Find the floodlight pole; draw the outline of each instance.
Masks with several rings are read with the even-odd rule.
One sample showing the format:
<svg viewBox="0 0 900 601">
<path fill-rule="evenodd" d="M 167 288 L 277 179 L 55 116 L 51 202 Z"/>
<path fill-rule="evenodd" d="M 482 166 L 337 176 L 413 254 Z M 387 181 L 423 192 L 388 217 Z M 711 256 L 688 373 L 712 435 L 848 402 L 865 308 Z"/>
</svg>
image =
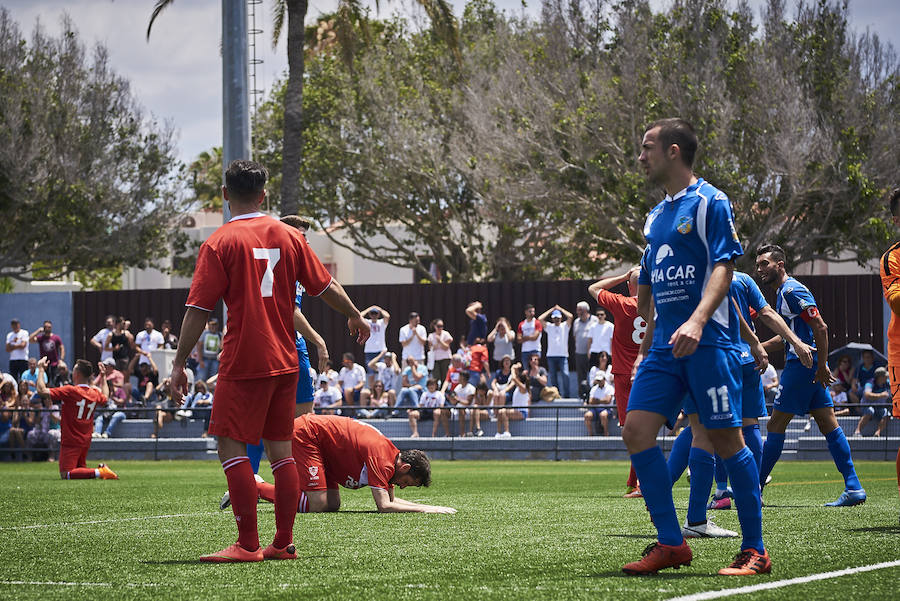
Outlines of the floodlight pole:
<svg viewBox="0 0 900 601">
<path fill-rule="evenodd" d="M 224 171 L 233 159 L 251 159 L 248 65 L 248 24 L 246 0 L 222 0 L 223 129 L 223 183 Z M 223 200 L 223 219 L 226 224 L 231 216 L 227 201 Z"/>
</svg>

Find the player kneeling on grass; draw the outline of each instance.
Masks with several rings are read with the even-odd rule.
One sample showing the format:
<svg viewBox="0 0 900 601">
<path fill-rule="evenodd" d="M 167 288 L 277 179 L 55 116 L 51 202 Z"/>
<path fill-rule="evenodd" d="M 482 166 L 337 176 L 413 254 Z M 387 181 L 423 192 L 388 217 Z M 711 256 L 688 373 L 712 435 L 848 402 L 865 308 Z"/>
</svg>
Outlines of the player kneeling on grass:
<svg viewBox="0 0 900 601">
<path fill-rule="evenodd" d="M 402 500 L 394 496 L 394 487 L 430 486 L 430 463 L 425 453 L 419 450 L 399 451 L 389 439 L 371 425 L 341 416 L 306 414 L 295 419 L 292 443 L 292 453 L 300 479 L 299 513 L 336 512 L 340 506 L 339 485 L 352 490 L 369 486 L 379 512 L 457 513 L 455 509 L 449 507 L 433 506 Z M 257 479 L 258 497 L 273 503 L 275 496 L 275 486 Z M 224 510 L 230 503 L 230 495 L 226 493 L 219 507 Z"/>
<path fill-rule="evenodd" d="M 76 361 L 72 371 L 74 384 L 47 389 L 45 371 L 48 364 L 47 356 L 38 361 L 38 376 L 36 382 L 37 393 L 42 396 L 47 396 L 61 404 L 61 442 L 59 460 L 60 477 L 64 479 L 118 479 L 117 475 L 103 463 L 96 469 L 86 467 L 86 458 L 91 443 L 95 408 L 106 406 L 109 394 L 106 376 L 106 366 L 100 362 L 98 366 L 101 384 L 100 388 L 89 385 L 92 377 L 92 368 L 90 362 L 83 360 Z"/>
</svg>

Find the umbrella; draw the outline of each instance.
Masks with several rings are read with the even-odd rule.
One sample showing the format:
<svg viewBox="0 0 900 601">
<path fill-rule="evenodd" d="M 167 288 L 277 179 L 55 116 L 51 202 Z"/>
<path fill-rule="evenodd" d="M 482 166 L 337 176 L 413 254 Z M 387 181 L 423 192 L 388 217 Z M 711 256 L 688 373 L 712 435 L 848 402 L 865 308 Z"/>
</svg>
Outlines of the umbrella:
<svg viewBox="0 0 900 601">
<path fill-rule="evenodd" d="M 874 362 L 875 366 L 887 366 L 887 358 L 879 351 L 869 344 L 853 342 L 831 351 L 828 356 L 829 363 L 836 364 L 837 358 L 844 355 L 850 356 L 853 367 L 861 363 L 861 355 L 863 351 L 871 351 L 874 355 Z"/>
</svg>

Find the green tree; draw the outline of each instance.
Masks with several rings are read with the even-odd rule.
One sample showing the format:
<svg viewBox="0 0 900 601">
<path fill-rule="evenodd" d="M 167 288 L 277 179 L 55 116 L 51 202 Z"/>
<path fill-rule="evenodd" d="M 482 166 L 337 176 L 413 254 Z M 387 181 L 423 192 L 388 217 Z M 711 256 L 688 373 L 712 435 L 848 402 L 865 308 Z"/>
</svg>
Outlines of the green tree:
<svg viewBox="0 0 900 601">
<path fill-rule="evenodd" d="M 53 38 L 37 26 L 28 41 L 6 10 L 0 8 L 0 151 L 0 276 L 27 281 L 37 276 L 55 278 L 74 273 L 85 282 L 109 282 L 109 274 L 119 272 L 123 266 L 147 267 L 168 254 L 186 208 L 175 187 L 180 175 L 171 130 L 145 118 L 125 79 L 110 70 L 106 48 L 99 44 L 89 52 L 80 41 L 68 16 L 62 19 L 62 35 Z"/>
</svg>

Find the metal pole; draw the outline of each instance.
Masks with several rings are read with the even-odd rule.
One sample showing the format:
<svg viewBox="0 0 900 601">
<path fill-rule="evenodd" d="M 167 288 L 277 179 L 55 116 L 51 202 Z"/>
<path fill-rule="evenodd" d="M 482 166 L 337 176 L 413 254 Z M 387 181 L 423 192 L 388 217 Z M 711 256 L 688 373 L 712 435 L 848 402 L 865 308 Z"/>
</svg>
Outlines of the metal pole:
<svg viewBox="0 0 900 601">
<path fill-rule="evenodd" d="M 246 0 L 222 0 L 223 129 L 223 182 L 224 170 L 233 159 L 251 159 L 248 67 L 248 32 Z M 227 223 L 231 218 L 229 204 L 223 201 L 223 220 Z"/>
<path fill-rule="evenodd" d="M 559 415 L 561 407 L 557 406 L 553 408 L 556 409 L 555 432 L 555 460 L 559 462 Z"/>
</svg>

